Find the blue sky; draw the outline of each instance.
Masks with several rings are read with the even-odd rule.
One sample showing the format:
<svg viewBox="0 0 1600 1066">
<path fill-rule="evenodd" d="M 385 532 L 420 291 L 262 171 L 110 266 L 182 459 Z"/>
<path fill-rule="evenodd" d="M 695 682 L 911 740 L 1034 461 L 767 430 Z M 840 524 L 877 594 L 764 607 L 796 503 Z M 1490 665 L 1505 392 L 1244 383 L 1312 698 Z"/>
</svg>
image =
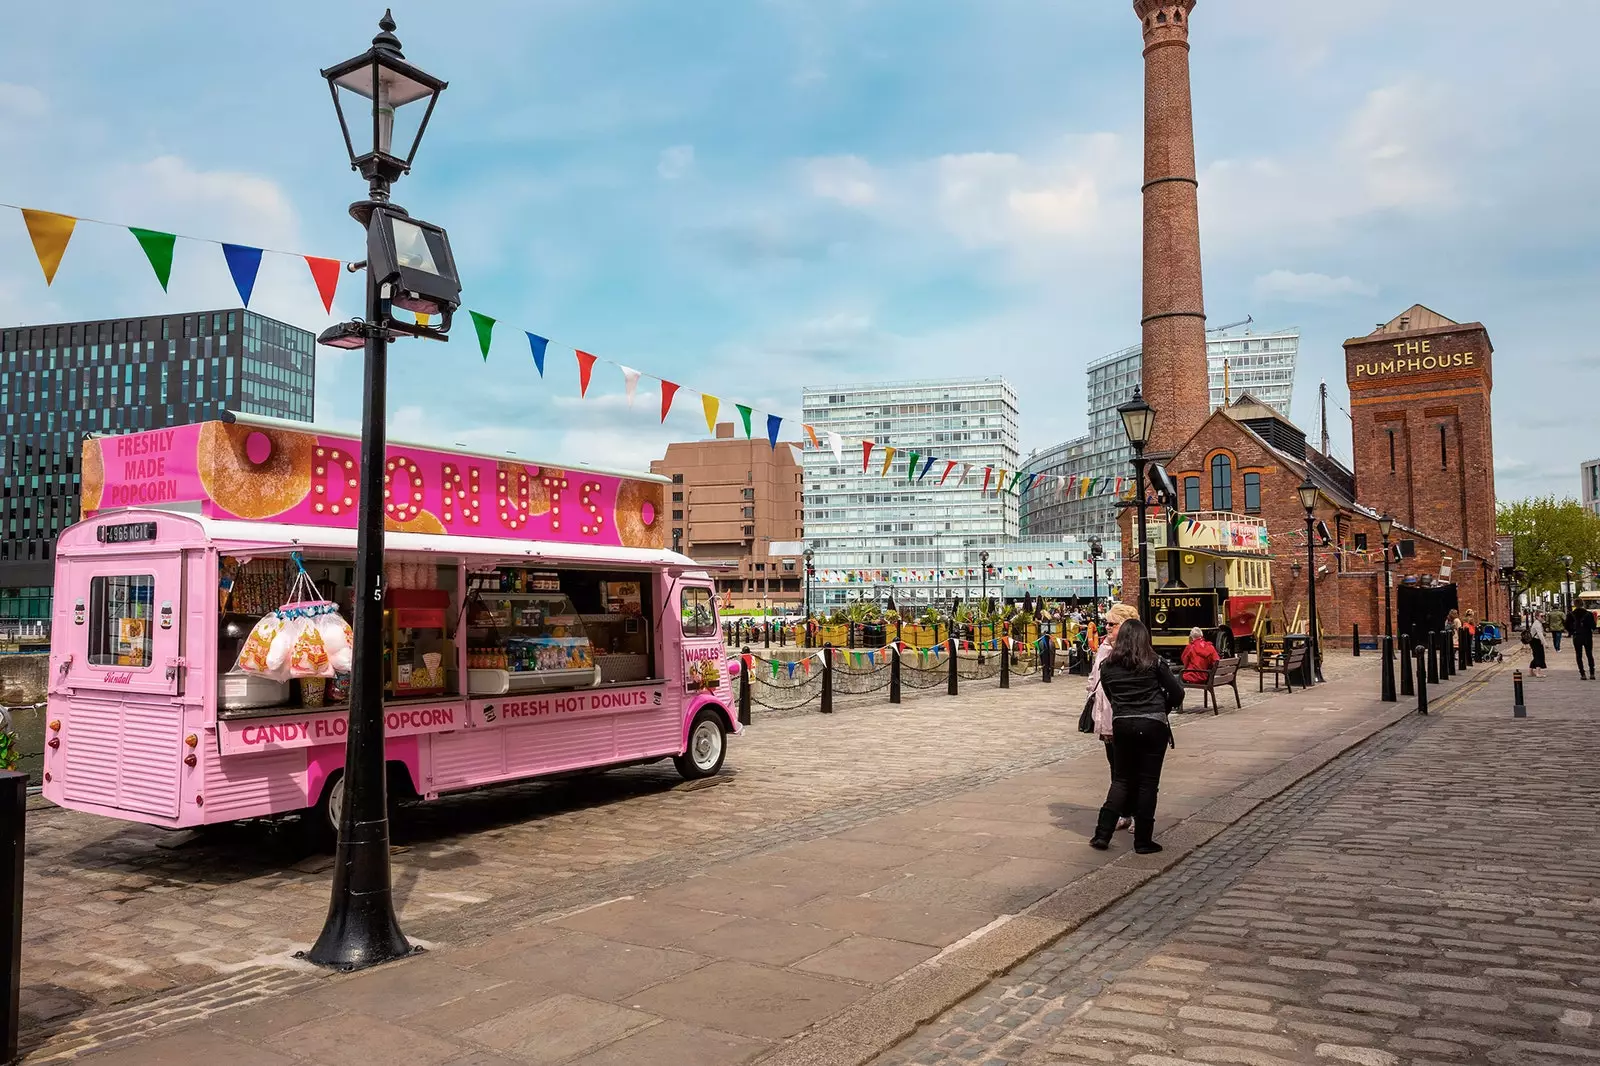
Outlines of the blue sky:
<svg viewBox="0 0 1600 1066">
<path fill-rule="evenodd" d="M 705 435 L 697 401 L 686 394 L 664 428 L 648 383 L 629 410 L 618 373 L 600 366 L 588 399 L 578 400 L 571 345 L 758 409 L 798 417 L 803 384 L 1002 373 L 1020 387 L 1025 449 L 1083 431 L 1085 364 L 1138 339 L 1142 83 L 1139 25 L 1124 0 L 541 0 L 402 4 L 395 12 L 408 58 L 451 82 L 398 203 L 450 229 L 468 305 L 502 320 L 487 365 L 465 327 L 449 345 L 397 345 L 390 394 L 396 433 L 547 457 L 643 467 L 671 440 Z M 1575 7 L 1557 0 L 1423 4 L 1408 0 L 1201 0 L 1193 18 L 1193 67 L 1207 307 L 1214 325 L 1252 315 L 1259 327 L 1303 330 L 1295 418 L 1314 434 L 1317 381 L 1332 386 L 1334 451 L 1349 457 L 1341 342 L 1419 301 L 1459 320 L 1483 320 L 1496 344 L 1495 429 L 1499 496 L 1577 492 L 1578 463 L 1600 453 L 1595 329 L 1600 151 Z M 381 7 L 335 0 L 248 5 L 157 0 L 136 5 L 66 1 L 15 8 L 0 46 L 0 201 L 349 260 L 362 257 L 362 235 L 343 210 L 363 189 L 348 168 L 320 68 L 365 48 Z M 238 302 L 216 248 L 180 245 L 170 292 L 162 293 L 127 233 L 81 226 L 54 286 L 46 289 L 17 214 L 0 212 L 0 323 L 177 311 Z M 268 259 L 252 306 L 314 330 L 328 323 L 302 265 Z M 318 421 L 352 424 L 360 412 L 359 364 L 324 354 Z M 522 327 L 555 341 L 542 382 L 517 339 Z M 347 279 L 334 314 L 358 312 L 358 288 Z"/>
</svg>

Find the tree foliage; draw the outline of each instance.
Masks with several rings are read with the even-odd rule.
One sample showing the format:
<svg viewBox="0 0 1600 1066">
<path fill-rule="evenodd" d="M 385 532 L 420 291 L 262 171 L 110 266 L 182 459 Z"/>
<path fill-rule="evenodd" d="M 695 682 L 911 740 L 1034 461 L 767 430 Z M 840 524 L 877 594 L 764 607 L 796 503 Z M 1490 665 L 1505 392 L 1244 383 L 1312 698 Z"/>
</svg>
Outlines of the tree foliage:
<svg viewBox="0 0 1600 1066">
<path fill-rule="evenodd" d="M 1575 499 L 1548 496 L 1501 504 L 1498 509 L 1497 525 L 1500 535 L 1511 535 L 1515 541 L 1516 565 L 1527 571 L 1527 588 L 1536 591 L 1559 591 L 1567 572 L 1562 556 L 1571 556 L 1574 579 L 1581 584 L 1585 576 L 1592 578 L 1600 568 L 1600 517 L 1585 510 Z"/>
</svg>

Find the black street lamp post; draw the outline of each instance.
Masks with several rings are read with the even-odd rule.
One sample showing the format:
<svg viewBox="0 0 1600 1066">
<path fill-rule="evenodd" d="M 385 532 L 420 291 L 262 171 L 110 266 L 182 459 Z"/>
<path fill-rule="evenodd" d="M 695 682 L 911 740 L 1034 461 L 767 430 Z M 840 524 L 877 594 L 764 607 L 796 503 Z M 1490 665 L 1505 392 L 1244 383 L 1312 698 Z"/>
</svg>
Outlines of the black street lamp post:
<svg viewBox="0 0 1600 1066">
<path fill-rule="evenodd" d="M 1394 660 L 1393 662 L 1394 644 L 1392 626 L 1392 588 L 1390 564 L 1390 537 L 1394 519 L 1385 513 L 1378 518 L 1377 523 L 1381 534 L 1384 565 L 1384 616 L 1383 659 L 1380 671 L 1380 685 L 1381 701 L 1396 702 Z"/>
<path fill-rule="evenodd" d="M 1324 679 L 1321 674 L 1321 656 L 1316 599 L 1315 525 L 1316 519 L 1314 511 L 1319 490 L 1309 478 L 1296 489 L 1305 512 L 1307 548 L 1307 571 L 1309 603 L 1308 631 L 1310 638 L 1310 651 L 1316 683 L 1322 683 Z"/>
<path fill-rule="evenodd" d="M 806 548 L 803 554 L 805 569 L 805 602 L 806 632 L 806 646 L 811 647 L 811 625 L 812 617 L 811 594 L 811 584 L 814 573 L 814 549 Z"/>
<path fill-rule="evenodd" d="M 1152 435 L 1156 412 L 1142 397 L 1140 388 L 1136 386 L 1131 400 L 1117 408 L 1123 424 L 1127 438 L 1134 451 L 1135 486 L 1137 514 L 1138 596 L 1140 618 L 1146 625 L 1150 624 L 1147 538 L 1147 506 L 1144 482 L 1146 462 L 1144 452 Z"/>
<path fill-rule="evenodd" d="M 352 204 L 349 212 L 367 231 L 365 318 L 340 323 L 323 332 L 318 342 L 332 347 L 365 349 L 365 375 L 353 619 L 353 662 L 344 774 L 328 785 L 329 816 L 338 820 L 338 842 L 330 905 L 322 932 L 306 957 L 316 965 L 343 970 L 359 969 L 412 953 L 395 917 L 390 872 L 383 699 L 383 609 L 384 491 L 386 448 L 386 367 L 388 342 L 400 335 L 445 340 L 461 290 L 445 232 L 438 227 L 412 218 L 390 201 L 390 188 L 410 167 L 444 83 L 404 60 L 392 16 L 386 12 L 367 52 L 320 72 L 329 84 L 352 166 L 369 182 L 368 199 Z M 409 119 L 423 100 L 427 104 L 404 157 L 395 153 L 396 118 Z M 372 145 L 367 149 L 361 123 L 353 140 L 345 108 L 350 101 L 353 118 L 370 108 Z M 393 320 L 393 307 L 443 321 L 436 326 Z"/>
<path fill-rule="evenodd" d="M 1573 586 L 1573 556 L 1568 555 L 1561 557 L 1565 570 L 1565 582 L 1563 586 L 1563 613 L 1570 613 L 1572 608 Z"/>
<path fill-rule="evenodd" d="M 987 582 L 989 553 L 984 550 L 979 553 L 981 573 L 980 612 L 976 615 L 977 633 L 977 655 L 979 664 L 984 663 L 983 644 L 983 620 L 989 609 L 989 603 L 987 597 Z"/>
<path fill-rule="evenodd" d="M 1104 554 L 1103 545 L 1099 537 L 1091 537 L 1089 543 L 1089 550 L 1092 585 L 1092 605 L 1091 615 L 1097 614 L 1100 601 L 1098 593 L 1098 563 Z M 1109 571 L 1108 573 L 1108 592 L 1109 590 Z"/>
</svg>

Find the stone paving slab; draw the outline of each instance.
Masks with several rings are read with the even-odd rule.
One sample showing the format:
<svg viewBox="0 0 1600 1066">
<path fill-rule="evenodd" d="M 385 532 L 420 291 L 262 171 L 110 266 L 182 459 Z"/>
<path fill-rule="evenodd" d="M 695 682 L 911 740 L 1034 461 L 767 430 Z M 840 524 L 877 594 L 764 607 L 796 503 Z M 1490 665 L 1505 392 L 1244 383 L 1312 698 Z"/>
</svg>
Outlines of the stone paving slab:
<svg viewBox="0 0 1600 1066">
<path fill-rule="evenodd" d="M 1070 926 L 1058 917 L 1017 915 L 1067 884 L 1102 870 L 1124 891 L 1164 867 L 1144 857 L 1090 851 L 1084 841 L 1107 778 L 1099 743 L 1073 731 L 1082 686 L 1030 684 L 997 699 L 992 692 L 767 722 L 734 746 L 729 784 L 691 792 L 663 788 L 664 775 L 646 769 L 444 803 L 400 822 L 396 880 L 404 927 L 434 950 L 366 974 L 332 977 L 293 968 L 287 951 L 313 936 L 326 903 L 326 864 L 274 865 L 251 832 L 188 854 L 153 849 L 144 831 L 53 810 L 57 833 L 77 846 L 40 849 L 63 874 L 78 866 L 115 872 L 124 895 L 107 914 L 145 916 L 136 936 L 104 915 L 77 935 L 126 937 L 125 957 L 166 978 L 176 971 L 144 962 L 152 956 L 215 972 L 216 955 L 174 950 L 173 934 L 152 923 L 174 917 L 207 934 L 193 918 L 211 912 L 249 916 L 217 943 L 248 943 L 258 955 L 222 981 L 173 983 L 120 1008 L 35 1021 L 31 1062 L 95 1054 L 112 1066 L 170 1024 L 298 1061 L 319 1061 L 318 1023 L 347 1015 L 353 1027 L 415 1024 L 483 1061 L 599 1061 L 660 1040 L 664 1053 L 811 1062 L 825 1048 L 896 1039 Z M 1312 750 L 1355 745 L 1403 712 L 1371 701 L 1372 657 L 1328 667 L 1347 682 L 1248 703 L 1244 711 L 1182 718 L 1169 768 L 1173 809 L 1163 811 L 1162 830 Z M 576 1033 L 556 1057 L 519 1034 L 530 1011 Z M 345 1000 L 370 981 L 364 1010 Z M 287 943 L 263 949 L 265 934 Z"/>
<path fill-rule="evenodd" d="M 1511 718 L 1509 672 L 1487 673 L 1451 690 L 1427 719 L 1411 717 L 1223 831 L 1160 878 L 998 978 L 874 1062 L 874 1066 L 1127 1063 L 1136 1066 L 1219 1064 L 1575 1063 L 1600 1061 L 1600 814 L 1593 797 L 1600 786 L 1600 688 L 1556 667 L 1548 681 L 1528 684 L 1529 718 Z"/>
</svg>

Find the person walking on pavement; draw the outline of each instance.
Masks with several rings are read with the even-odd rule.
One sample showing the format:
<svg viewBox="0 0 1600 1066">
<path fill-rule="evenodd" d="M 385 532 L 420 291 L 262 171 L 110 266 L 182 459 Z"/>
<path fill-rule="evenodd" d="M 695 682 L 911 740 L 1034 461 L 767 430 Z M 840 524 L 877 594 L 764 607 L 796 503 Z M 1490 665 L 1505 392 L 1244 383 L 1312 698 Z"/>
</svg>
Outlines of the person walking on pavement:
<svg viewBox="0 0 1600 1066">
<path fill-rule="evenodd" d="M 1524 638 L 1530 648 L 1530 676 L 1534 679 L 1543 679 L 1546 668 L 1546 629 L 1538 611 L 1530 610 L 1524 630 Z"/>
<path fill-rule="evenodd" d="M 1130 605 L 1119 603 L 1111 608 L 1107 616 L 1110 631 L 1096 649 L 1087 685 L 1088 697 L 1094 701 L 1093 716 L 1096 733 L 1102 741 L 1114 781 L 1116 764 L 1112 726 L 1113 710 L 1101 686 L 1100 670 L 1102 665 L 1110 654 L 1121 625 L 1128 620 L 1137 620 L 1137 610 Z M 1114 822 L 1114 829 L 1129 830 L 1134 828 L 1133 808 L 1129 806 L 1118 811 L 1120 817 Z"/>
<path fill-rule="evenodd" d="M 1113 710 L 1110 732 L 1114 754 L 1112 783 L 1090 844 L 1100 851 L 1108 848 L 1120 814 L 1131 808 L 1134 819 L 1134 851 L 1139 854 L 1157 853 L 1163 849 L 1152 837 L 1162 764 L 1167 748 L 1174 744 L 1168 715 L 1181 708 L 1184 698 L 1183 685 L 1154 650 L 1148 628 L 1136 616 L 1121 623 L 1112 651 L 1100 665 L 1100 691 L 1105 694 Z"/>
<path fill-rule="evenodd" d="M 1546 628 L 1553 641 L 1555 651 L 1559 652 L 1561 648 L 1561 641 L 1565 628 L 1563 617 L 1559 610 L 1552 609 L 1545 617 Z"/>
<path fill-rule="evenodd" d="M 1595 680 L 1595 667 L 1593 651 L 1593 637 L 1596 626 L 1595 615 L 1583 605 L 1575 605 L 1565 619 L 1565 627 L 1570 635 L 1581 679 Z M 1585 673 L 1585 656 L 1587 656 L 1587 673 Z"/>
<path fill-rule="evenodd" d="M 1183 669 L 1182 678 L 1184 682 L 1196 684 L 1206 684 L 1211 669 L 1221 658 L 1215 647 L 1205 636 L 1203 630 L 1195 626 L 1190 632 L 1189 644 L 1185 646 L 1181 656 Z"/>
</svg>

